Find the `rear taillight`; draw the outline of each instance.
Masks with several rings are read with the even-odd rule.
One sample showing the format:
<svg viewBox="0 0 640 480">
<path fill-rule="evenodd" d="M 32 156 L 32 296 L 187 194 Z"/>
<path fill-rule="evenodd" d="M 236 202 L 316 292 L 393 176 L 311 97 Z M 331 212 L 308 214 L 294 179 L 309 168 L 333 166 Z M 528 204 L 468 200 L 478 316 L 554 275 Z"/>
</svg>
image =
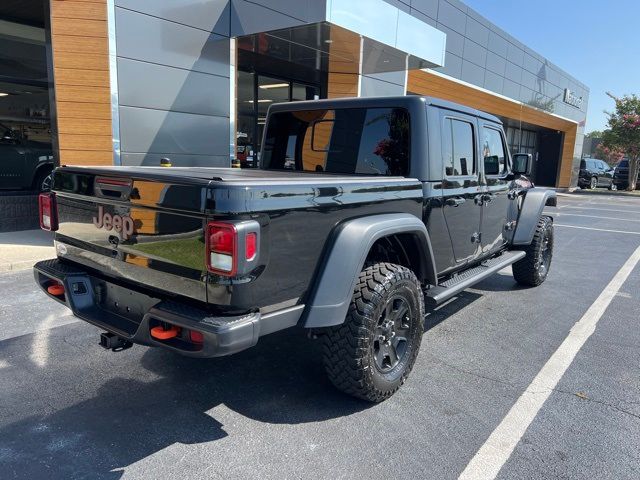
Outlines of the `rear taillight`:
<svg viewBox="0 0 640 480">
<path fill-rule="evenodd" d="M 39 194 L 39 211 L 40 227 L 46 231 L 56 231 L 58 228 L 58 215 L 55 193 L 48 192 Z"/>
<path fill-rule="evenodd" d="M 213 273 L 224 276 L 230 277 L 247 274 L 257 267 L 260 247 L 260 224 L 255 221 L 245 221 L 243 222 L 208 222 L 206 230 L 206 261 L 208 270 Z"/>
<path fill-rule="evenodd" d="M 207 226 L 207 251 L 208 261 L 207 266 L 210 271 L 221 275 L 230 276 L 235 275 L 237 268 L 237 230 L 233 224 L 212 222 Z"/>
</svg>

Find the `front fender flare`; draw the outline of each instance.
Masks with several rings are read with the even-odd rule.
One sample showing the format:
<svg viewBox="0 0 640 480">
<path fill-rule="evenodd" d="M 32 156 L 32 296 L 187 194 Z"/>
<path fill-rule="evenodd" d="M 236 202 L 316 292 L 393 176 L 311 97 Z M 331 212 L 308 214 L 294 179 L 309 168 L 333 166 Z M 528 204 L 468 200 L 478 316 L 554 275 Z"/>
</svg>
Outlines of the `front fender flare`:
<svg viewBox="0 0 640 480">
<path fill-rule="evenodd" d="M 344 322 L 358 277 L 363 268 L 370 249 L 377 240 L 395 234 L 414 234 L 418 237 L 421 257 L 426 263 L 425 280 L 435 285 L 437 281 L 434 258 L 429 235 L 422 220 L 410 214 L 382 214 L 350 220 L 340 225 L 333 236 L 333 241 L 313 286 L 305 312 L 302 317 L 302 323 L 305 328 L 320 328 L 338 325 Z"/>
<path fill-rule="evenodd" d="M 525 195 L 522 207 L 519 214 L 518 220 L 513 239 L 513 245 L 520 246 L 528 245 L 532 242 L 539 219 L 543 211 L 545 206 L 557 206 L 557 196 L 555 191 L 541 188 L 532 188 L 527 191 Z"/>
</svg>

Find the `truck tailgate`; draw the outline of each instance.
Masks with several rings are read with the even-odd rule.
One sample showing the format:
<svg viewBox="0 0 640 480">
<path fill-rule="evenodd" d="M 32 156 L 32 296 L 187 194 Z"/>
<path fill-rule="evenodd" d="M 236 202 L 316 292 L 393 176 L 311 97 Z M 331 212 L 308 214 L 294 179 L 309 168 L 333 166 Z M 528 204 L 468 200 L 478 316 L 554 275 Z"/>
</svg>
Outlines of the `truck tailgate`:
<svg viewBox="0 0 640 480">
<path fill-rule="evenodd" d="M 103 274 L 131 283 L 162 291 L 166 295 L 179 295 L 206 302 L 206 278 L 204 232 L 206 192 L 212 175 L 174 175 L 165 169 L 162 175 L 146 175 L 144 169 L 87 169 L 69 167 L 56 170 L 54 181 L 58 210 L 59 228 L 56 235 L 58 256 L 96 270 Z"/>
</svg>

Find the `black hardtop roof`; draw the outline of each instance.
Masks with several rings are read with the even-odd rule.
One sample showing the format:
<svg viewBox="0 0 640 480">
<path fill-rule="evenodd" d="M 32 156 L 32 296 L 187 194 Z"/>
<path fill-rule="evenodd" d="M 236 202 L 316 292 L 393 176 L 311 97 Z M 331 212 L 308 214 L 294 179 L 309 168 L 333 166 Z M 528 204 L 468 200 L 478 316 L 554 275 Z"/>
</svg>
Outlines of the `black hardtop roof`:
<svg viewBox="0 0 640 480">
<path fill-rule="evenodd" d="M 293 111 L 323 109 L 351 108 L 396 107 L 415 107 L 421 104 L 424 106 L 430 105 L 470 115 L 501 124 L 503 123 L 498 117 L 479 110 L 475 109 L 453 102 L 433 97 L 410 95 L 405 96 L 381 97 L 368 97 L 348 98 L 315 100 L 281 103 L 271 105 L 269 109 L 269 113 L 275 113 L 285 111 Z"/>
</svg>

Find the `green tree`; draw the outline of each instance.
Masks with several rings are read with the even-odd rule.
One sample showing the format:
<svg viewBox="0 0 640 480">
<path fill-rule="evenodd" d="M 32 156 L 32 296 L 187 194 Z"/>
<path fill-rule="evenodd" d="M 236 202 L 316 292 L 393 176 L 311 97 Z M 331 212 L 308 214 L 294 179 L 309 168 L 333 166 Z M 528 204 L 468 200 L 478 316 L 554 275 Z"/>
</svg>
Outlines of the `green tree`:
<svg viewBox="0 0 640 480">
<path fill-rule="evenodd" d="M 590 138 L 601 139 L 603 136 L 603 132 L 598 130 L 594 130 L 586 134 L 585 137 Z"/>
<path fill-rule="evenodd" d="M 609 149 L 621 151 L 628 157 L 629 167 L 628 190 L 635 190 L 640 168 L 640 98 L 636 95 L 626 95 L 622 97 L 617 97 L 607 91 L 607 95 L 613 99 L 615 103 L 615 112 L 605 112 L 608 117 L 608 129 L 604 132 L 603 143 Z"/>
</svg>

